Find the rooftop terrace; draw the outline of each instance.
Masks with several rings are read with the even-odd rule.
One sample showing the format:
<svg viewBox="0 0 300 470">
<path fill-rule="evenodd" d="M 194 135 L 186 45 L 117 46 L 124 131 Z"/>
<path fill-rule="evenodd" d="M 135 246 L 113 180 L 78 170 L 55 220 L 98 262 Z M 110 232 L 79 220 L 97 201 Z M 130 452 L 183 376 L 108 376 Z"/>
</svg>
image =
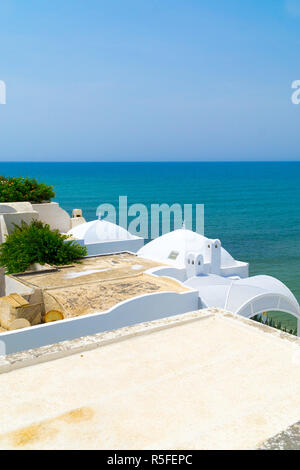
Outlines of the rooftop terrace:
<svg viewBox="0 0 300 470">
<path fill-rule="evenodd" d="M 297 422 L 300 416 L 300 339 L 238 316 L 213 309 L 195 312 L 120 329 L 9 356 L 0 365 L 0 404 L 2 411 L 0 426 L 0 449 L 22 449 L 154 449 L 250 449 L 263 446 L 263 442 Z"/>
<path fill-rule="evenodd" d="M 30 288 L 39 288 L 43 289 L 43 295 L 46 311 L 57 310 L 64 312 L 65 319 L 90 313 L 106 311 L 120 302 L 140 295 L 159 292 L 184 292 L 189 290 L 176 281 L 169 278 L 157 277 L 144 273 L 148 269 L 161 265 L 158 263 L 143 259 L 128 253 L 112 255 L 105 255 L 83 259 L 82 263 L 49 271 L 23 274 L 16 278 Z"/>
<path fill-rule="evenodd" d="M 161 265 L 159 263 L 144 259 L 130 253 L 123 253 L 111 255 L 103 255 L 87 258 L 83 258 L 80 263 L 69 266 L 62 267 L 48 271 L 39 271 L 28 273 L 18 274 L 18 280 L 32 287 L 38 287 L 44 289 L 50 289 L 73 286 L 102 281 L 114 280 L 117 281 L 138 275 L 150 268 Z"/>
</svg>

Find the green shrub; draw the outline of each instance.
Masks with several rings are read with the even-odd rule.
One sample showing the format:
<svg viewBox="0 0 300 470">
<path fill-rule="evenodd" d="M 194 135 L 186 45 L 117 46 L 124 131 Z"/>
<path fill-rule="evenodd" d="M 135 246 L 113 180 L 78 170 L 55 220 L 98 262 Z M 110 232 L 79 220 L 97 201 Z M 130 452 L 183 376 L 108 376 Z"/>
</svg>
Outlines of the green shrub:
<svg viewBox="0 0 300 470">
<path fill-rule="evenodd" d="M 288 331 L 286 327 L 282 326 L 281 322 L 279 321 L 278 323 L 274 322 L 272 318 L 271 317 L 267 317 L 263 319 L 262 315 L 258 314 L 260 315 L 256 315 L 253 317 L 251 319 L 257 322 L 262 323 L 266 325 L 280 330 L 284 332 L 288 332 L 290 334 L 297 336 L 297 328 L 295 329 L 291 329 Z"/>
<path fill-rule="evenodd" d="M 48 201 L 56 195 L 54 194 L 53 187 L 42 183 L 38 183 L 36 179 L 32 178 L 23 178 L 19 177 L 17 178 L 0 176 L 0 202 L 14 202 L 25 201 L 37 203 L 40 203 L 44 201 Z"/>
<path fill-rule="evenodd" d="M 80 262 L 79 259 L 87 254 L 86 248 L 78 245 L 76 242 L 68 240 L 69 236 L 61 234 L 58 230 L 51 230 L 50 226 L 39 221 L 34 220 L 29 225 L 24 222 L 19 226 L 15 225 L 14 231 L 8 235 L 4 243 L 0 247 L 0 266 L 4 266 L 8 273 L 24 272 L 33 263 L 60 265 L 69 264 L 75 262 Z"/>
</svg>

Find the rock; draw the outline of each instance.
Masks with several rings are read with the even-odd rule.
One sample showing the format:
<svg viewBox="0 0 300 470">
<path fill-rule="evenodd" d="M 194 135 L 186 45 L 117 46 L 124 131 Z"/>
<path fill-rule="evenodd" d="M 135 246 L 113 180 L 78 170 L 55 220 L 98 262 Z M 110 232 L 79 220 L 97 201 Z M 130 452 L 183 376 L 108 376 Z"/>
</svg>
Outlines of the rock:
<svg viewBox="0 0 300 470">
<path fill-rule="evenodd" d="M 4 311 L 0 311 L 0 319 L 1 327 L 7 329 L 9 329 L 10 324 L 15 320 L 16 320 L 16 316 L 15 316 L 8 310 L 2 310 Z"/>
<path fill-rule="evenodd" d="M 29 321 L 31 325 L 35 325 L 41 323 L 42 309 L 42 305 L 40 304 L 30 304 L 30 305 L 18 308 L 13 314 L 18 318 L 24 318 Z"/>
<path fill-rule="evenodd" d="M 24 328 L 29 327 L 31 326 L 29 321 L 23 318 L 19 318 L 11 322 L 8 329 L 11 330 L 23 329 Z"/>
<path fill-rule="evenodd" d="M 40 263 L 32 263 L 34 264 L 30 265 L 26 271 L 31 272 L 42 271 L 46 270 L 53 269 L 53 266 L 52 266 L 48 264 L 41 265 Z"/>
<path fill-rule="evenodd" d="M 24 319 L 32 325 L 36 325 L 41 323 L 43 310 L 43 303 L 38 303 L 34 304 L 30 303 L 23 297 L 16 293 L 13 293 L 8 296 L 0 297 L 0 323 L 1 327 L 8 329 L 14 320 L 19 319 Z M 35 297 L 33 293 L 34 300 L 42 300 L 41 292 L 37 291 Z"/>
</svg>

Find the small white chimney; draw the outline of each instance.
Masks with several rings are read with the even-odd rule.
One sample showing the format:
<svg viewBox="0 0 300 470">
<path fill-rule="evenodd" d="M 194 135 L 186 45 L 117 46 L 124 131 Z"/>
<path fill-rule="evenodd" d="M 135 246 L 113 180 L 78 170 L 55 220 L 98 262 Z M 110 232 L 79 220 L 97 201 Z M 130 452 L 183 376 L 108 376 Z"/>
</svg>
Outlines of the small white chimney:
<svg viewBox="0 0 300 470">
<path fill-rule="evenodd" d="M 204 269 L 204 262 L 202 254 L 194 252 L 187 252 L 186 255 L 185 259 L 185 263 L 187 278 L 190 278 L 202 274 Z"/>
<path fill-rule="evenodd" d="M 210 246 L 211 254 L 211 273 L 216 274 L 220 274 L 221 262 L 221 243 L 219 239 L 215 239 L 217 240 L 210 240 L 210 242 L 211 248 Z"/>
</svg>

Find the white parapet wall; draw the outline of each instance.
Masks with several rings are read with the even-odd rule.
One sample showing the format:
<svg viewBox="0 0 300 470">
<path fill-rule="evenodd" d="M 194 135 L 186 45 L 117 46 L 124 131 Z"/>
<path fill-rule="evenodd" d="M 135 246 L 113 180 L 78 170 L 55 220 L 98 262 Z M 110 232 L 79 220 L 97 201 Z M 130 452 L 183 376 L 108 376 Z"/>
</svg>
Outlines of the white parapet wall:
<svg viewBox="0 0 300 470">
<path fill-rule="evenodd" d="M 113 241 L 89 243 L 85 244 L 83 240 L 73 240 L 77 243 L 87 248 L 87 256 L 95 256 L 107 254 L 118 253 L 126 252 L 135 253 L 144 245 L 144 238 L 137 238 L 135 239 L 123 240 L 119 240 Z"/>
<path fill-rule="evenodd" d="M 120 303 L 106 312 L 96 313 L 56 322 L 33 326 L 19 330 L 2 333 L 0 335 L 0 350 L 6 354 L 16 353 L 22 351 L 90 335 L 123 327 L 197 310 L 199 305 L 198 291 L 189 291 L 180 293 L 170 292 L 163 292 L 144 295 L 127 300 Z"/>
<path fill-rule="evenodd" d="M 39 220 L 45 223 L 49 224 L 51 229 L 57 229 L 61 232 L 65 233 L 69 231 L 71 227 L 71 219 L 69 215 L 65 210 L 61 208 L 57 202 L 50 202 L 48 203 L 36 204 L 32 204 L 33 209 L 38 213 Z"/>
<path fill-rule="evenodd" d="M 220 275 L 225 277 L 234 276 L 238 276 L 241 278 L 247 278 L 249 275 L 249 264 L 247 263 L 240 263 L 240 264 L 230 267 L 221 268 L 219 273 Z"/>
<path fill-rule="evenodd" d="M 34 219 L 39 220 L 50 225 L 50 229 L 57 229 L 61 232 L 65 233 L 69 231 L 72 225 L 72 219 L 66 211 L 60 207 L 58 203 L 56 202 L 43 203 L 39 204 L 27 202 L 13 202 L 9 203 L 0 203 L 0 218 L 1 216 L 0 225 L 1 236 L 3 239 L 3 234 L 5 235 L 13 230 L 15 224 L 20 225 L 22 221 L 26 222 L 28 224 Z M 81 218 L 81 223 L 85 219 Z M 4 241 L 0 239 L 0 243 Z"/>
<path fill-rule="evenodd" d="M 39 217 L 37 211 L 33 209 L 32 204 L 28 202 L 13 202 L 9 203 L 0 203 L 0 215 L 1 219 L 0 222 L 1 238 L 0 242 L 2 243 L 4 240 L 6 235 L 12 231 L 16 225 L 20 225 L 22 221 L 29 223 L 34 219 L 38 219 Z"/>
<path fill-rule="evenodd" d="M 163 267 L 159 267 L 151 268 L 147 270 L 147 274 L 151 274 L 157 276 L 169 277 L 169 278 L 178 280 L 180 283 L 184 283 L 187 279 L 186 268 L 181 268 L 165 266 L 161 266 Z"/>
<path fill-rule="evenodd" d="M 8 275 L 5 275 L 5 294 L 3 295 L 8 295 L 13 293 L 17 293 L 20 295 L 25 295 L 34 293 L 34 289 L 27 286 L 24 283 L 20 282 L 16 279 Z"/>
</svg>

